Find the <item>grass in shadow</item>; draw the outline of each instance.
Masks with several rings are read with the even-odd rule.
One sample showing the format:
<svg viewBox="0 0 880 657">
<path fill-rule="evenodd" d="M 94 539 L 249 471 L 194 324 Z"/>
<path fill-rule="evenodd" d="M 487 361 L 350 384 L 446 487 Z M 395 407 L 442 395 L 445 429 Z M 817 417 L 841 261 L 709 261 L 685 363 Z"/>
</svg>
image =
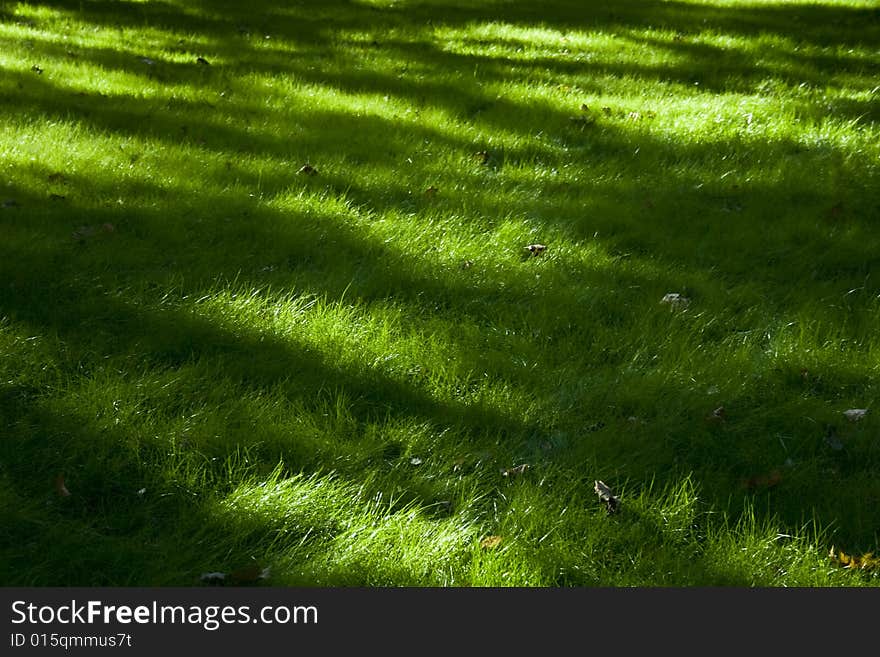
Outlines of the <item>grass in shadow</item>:
<svg viewBox="0 0 880 657">
<path fill-rule="evenodd" d="M 876 393 L 877 236 L 876 10 L 869 5 L 646 3 L 584 8 L 581 3 L 364 3 L 296 4 L 63 2 L 11 4 L 0 17 L 0 172 L 0 412 L 8 434 L 0 451 L 0 493 L 5 503 L 0 580 L 10 584 L 199 584 L 198 573 L 271 565 L 273 583 L 317 585 L 871 585 L 877 575 L 839 571 L 826 557 L 830 542 L 852 552 L 876 549 L 876 418 L 849 422 L 841 411 L 871 406 Z M 624 514 L 608 518 L 591 491 L 594 478 L 623 490 Z M 691 299 L 686 309 L 659 303 L 672 290 Z M 53 483 L 61 473 L 72 495 L 60 497 Z M 527 256 L 532 242 L 550 245 L 541 257 Z M 480 547 L 485 536 L 502 537 L 496 547 Z"/>
</svg>

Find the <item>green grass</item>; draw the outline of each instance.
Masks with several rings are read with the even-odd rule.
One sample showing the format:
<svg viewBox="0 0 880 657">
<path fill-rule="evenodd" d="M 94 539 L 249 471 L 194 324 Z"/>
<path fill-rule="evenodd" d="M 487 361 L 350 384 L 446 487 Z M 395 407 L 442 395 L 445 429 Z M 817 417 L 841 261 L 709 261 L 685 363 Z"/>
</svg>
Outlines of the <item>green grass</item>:
<svg viewBox="0 0 880 657">
<path fill-rule="evenodd" d="M 0 583 L 7 585 L 199 585 L 201 573 L 269 568 L 268 586 L 878 586 L 880 569 L 843 569 L 827 556 L 831 547 L 856 555 L 880 551 L 880 420 L 876 415 L 880 350 L 880 11 L 872 1 L 776 2 L 738 0 L 486 2 L 451 0 L 292 2 L 54 0 L 0 3 Z M 607 515 L 592 487 L 600 478 L 622 497 L 620 514 Z M 671 291 L 691 299 L 686 309 L 659 303 Z M 873 409 L 857 423 L 842 414 L 850 408 Z M 532 242 L 548 245 L 541 257 L 523 257 Z M 58 495 L 59 474 L 71 495 Z M 724 421 L 706 419 L 721 406 Z"/>
</svg>

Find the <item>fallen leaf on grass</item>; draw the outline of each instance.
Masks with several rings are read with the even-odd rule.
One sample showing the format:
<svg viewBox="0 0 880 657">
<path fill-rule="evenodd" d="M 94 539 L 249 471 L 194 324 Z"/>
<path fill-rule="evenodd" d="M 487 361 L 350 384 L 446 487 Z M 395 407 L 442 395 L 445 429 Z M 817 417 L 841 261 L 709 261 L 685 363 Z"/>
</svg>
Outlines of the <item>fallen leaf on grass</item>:
<svg viewBox="0 0 880 657">
<path fill-rule="evenodd" d="M 679 293 L 666 293 L 661 300 L 661 303 L 667 304 L 674 308 L 687 308 L 690 303 L 690 299 Z"/>
<path fill-rule="evenodd" d="M 869 411 L 869 409 L 850 409 L 843 412 L 843 413 L 849 420 L 854 421 L 858 421 L 862 419 Z"/>
<path fill-rule="evenodd" d="M 255 563 L 238 569 L 229 573 L 228 578 L 230 583 L 238 585 L 252 585 L 269 578 L 270 572 L 270 568 L 266 567 L 264 568 Z"/>
<path fill-rule="evenodd" d="M 489 153 L 484 150 L 474 153 L 473 157 L 478 163 L 483 164 L 488 164 L 490 157 Z"/>
<path fill-rule="evenodd" d="M 484 537 L 480 542 L 480 547 L 487 550 L 494 549 L 500 545 L 502 541 L 502 536 L 493 535 Z"/>
<path fill-rule="evenodd" d="M 774 470 L 765 475 L 759 475 L 748 478 L 743 484 L 747 490 L 761 489 L 766 488 L 771 488 L 779 484 L 782 479 L 782 473 L 778 470 Z"/>
<path fill-rule="evenodd" d="M 611 489 L 603 482 L 597 479 L 594 483 L 594 490 L 598 495 L 600 500 L 605 504 L 607 513 L 610 514 L 617 512 L 620 505 L 620 501 L 619 497 L 614 495 Z"/>
<path fill-rule="evenodd" d="M 503 476 L 511 478 L 524 474 L 529 468 L 529 464 L 523 463 L 523 464 L 506 469 L 501 471 L 502 475 Z"/>
<path fill-rule="evenodd" d="M 570 122 L 581 127 L 582 129 L 586 127 L 595 123 L 595 118 L 588 116 L 579 116 L 577 117 L 569 117 Z"/>
<path fill-rule="evenodd" d="M 849 555 L 841 551 L 836 550 L 833 545 L 828 555 L 832 562 L 846 569 L 873 570 L 880 568 L 880 557 L 875 557 L 872 552 L 866 553 L 860 556 Z"/>
<path fill-rule="evenodd" d="M 81 226 L 75 230 L 72 234 L 73 239 L 82 242 L 88 239 L 96 237 L 102 234 L 110 234 L 115 233 L 116 229 L 114 225 L 110 222 L 99 225 Z"/>
<path fill-rule="evenodd" d="M 424 462 L 421 458 L 417 457 L 411 457 L 409 461 L 411 465 L 416 466 L 420 465 Z"/>
<path fill-rule="evenodd" d="M 94 226 L 81 226 L 75 230 L 72 234 L 72 238 L 79 241 L 84 241 L 84 240 L 94 236 L 96 234 L 96 230 Z"/>
<path fill-rule="evenodd" d="M 69 497 L 71 494 L 67 488 L 65 482 L 65 478 L 63 474 L 58 474 L 55 479 L 54 486 L 56 491 L 59 496 L 64 497 Z"/>
<path fill-rule="evenodd" d="M 726 418 L 726 411 L 723 406 L 719 406 L 706 416 L 707 421 L 716 423 L 723 422 Z"/>
<path fill-rule="evenodd" d="M 225 573 L 221 572 L 209 572 L 201 574 L 200 579 L 201 582 L 211 585 L 220 585 L 224 583 L 227 577 Z"/>
<path fill-rule="evenodd" d="M 538 256 L 543 254 L 547 249 L 547 245 L 537 244 L 532 244 L 525 247 L 525 250 L 532 256 Z"/>
</svg>

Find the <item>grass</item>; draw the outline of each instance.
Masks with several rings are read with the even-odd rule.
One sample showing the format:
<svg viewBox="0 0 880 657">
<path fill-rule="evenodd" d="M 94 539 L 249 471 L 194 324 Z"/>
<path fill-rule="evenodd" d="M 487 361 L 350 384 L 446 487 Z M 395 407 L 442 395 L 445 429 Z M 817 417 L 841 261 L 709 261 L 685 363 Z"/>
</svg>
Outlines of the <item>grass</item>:
<svg viewBox="0 0 880 657">
<path fill-rule="evenodd" d="M 7 585 L 199 585 L 202 572 L 225 572 L 228 581 L 285 586 L 878 586 L 878 567 L 844 568 L 828 556 L 832 548 L 857 555 L 878 551 L 880 528 L 880 444 L 876 406 L 880 365 L 880 237 L 880 13 L 870 1 L 778 2 L 736 0 L 596 3 L 441 0 L 278 2 L 57 0 L 0 3 L 0 422 L 0 583 Z M 623 500 L 619 514 L 607 515 L 592 487 L 599 478 Z M 690 298 L 685 308 L 659 302 L 670 291 Z M 853 407 L 870 409 L 858 422 L 842 414 Z M 548 245 L 542 256 L 525 258 L 532 243 Z"/>
</svg>

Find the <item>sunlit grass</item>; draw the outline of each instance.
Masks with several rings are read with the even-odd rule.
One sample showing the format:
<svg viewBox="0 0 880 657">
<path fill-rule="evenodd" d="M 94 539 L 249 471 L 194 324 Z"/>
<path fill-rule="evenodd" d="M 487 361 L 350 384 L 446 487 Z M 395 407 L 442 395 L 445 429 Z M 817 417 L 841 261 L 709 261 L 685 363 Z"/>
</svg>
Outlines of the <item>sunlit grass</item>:
<svg viewBox="0 0 880 657">
<path fill-rule="evenodd" d="M 842 411 L 875 406 L 880 288 L 871 275 L 878 261 L 880 29 L 870 2 L 784 3 L 757 2 L 595 3 L 361 2 L 357 3 L 83 2 L 8 2 L 0 11 L 0 415 L 7 433 L 0 449 L 0 581 L 9 584 L 199 584 L 202 572 L 270 571 L 259 583 L 283 585 L 582 586 L 876 586 L 877 572 L 844 570 L 827 557 L 832 544 L 854 555 L 878 550 L 877 418 L 848 421 Z M 597 478 L 621 493 L 622 513 L 608 516 L 592 490 Z M 691 299 L 686 309 L 659 303 L 671 291 Z M 528 257 L 527 244 L 548 245 L 541 257 Z M 58 495 L 60 474 L 71 496 Z"/>
</svg>

